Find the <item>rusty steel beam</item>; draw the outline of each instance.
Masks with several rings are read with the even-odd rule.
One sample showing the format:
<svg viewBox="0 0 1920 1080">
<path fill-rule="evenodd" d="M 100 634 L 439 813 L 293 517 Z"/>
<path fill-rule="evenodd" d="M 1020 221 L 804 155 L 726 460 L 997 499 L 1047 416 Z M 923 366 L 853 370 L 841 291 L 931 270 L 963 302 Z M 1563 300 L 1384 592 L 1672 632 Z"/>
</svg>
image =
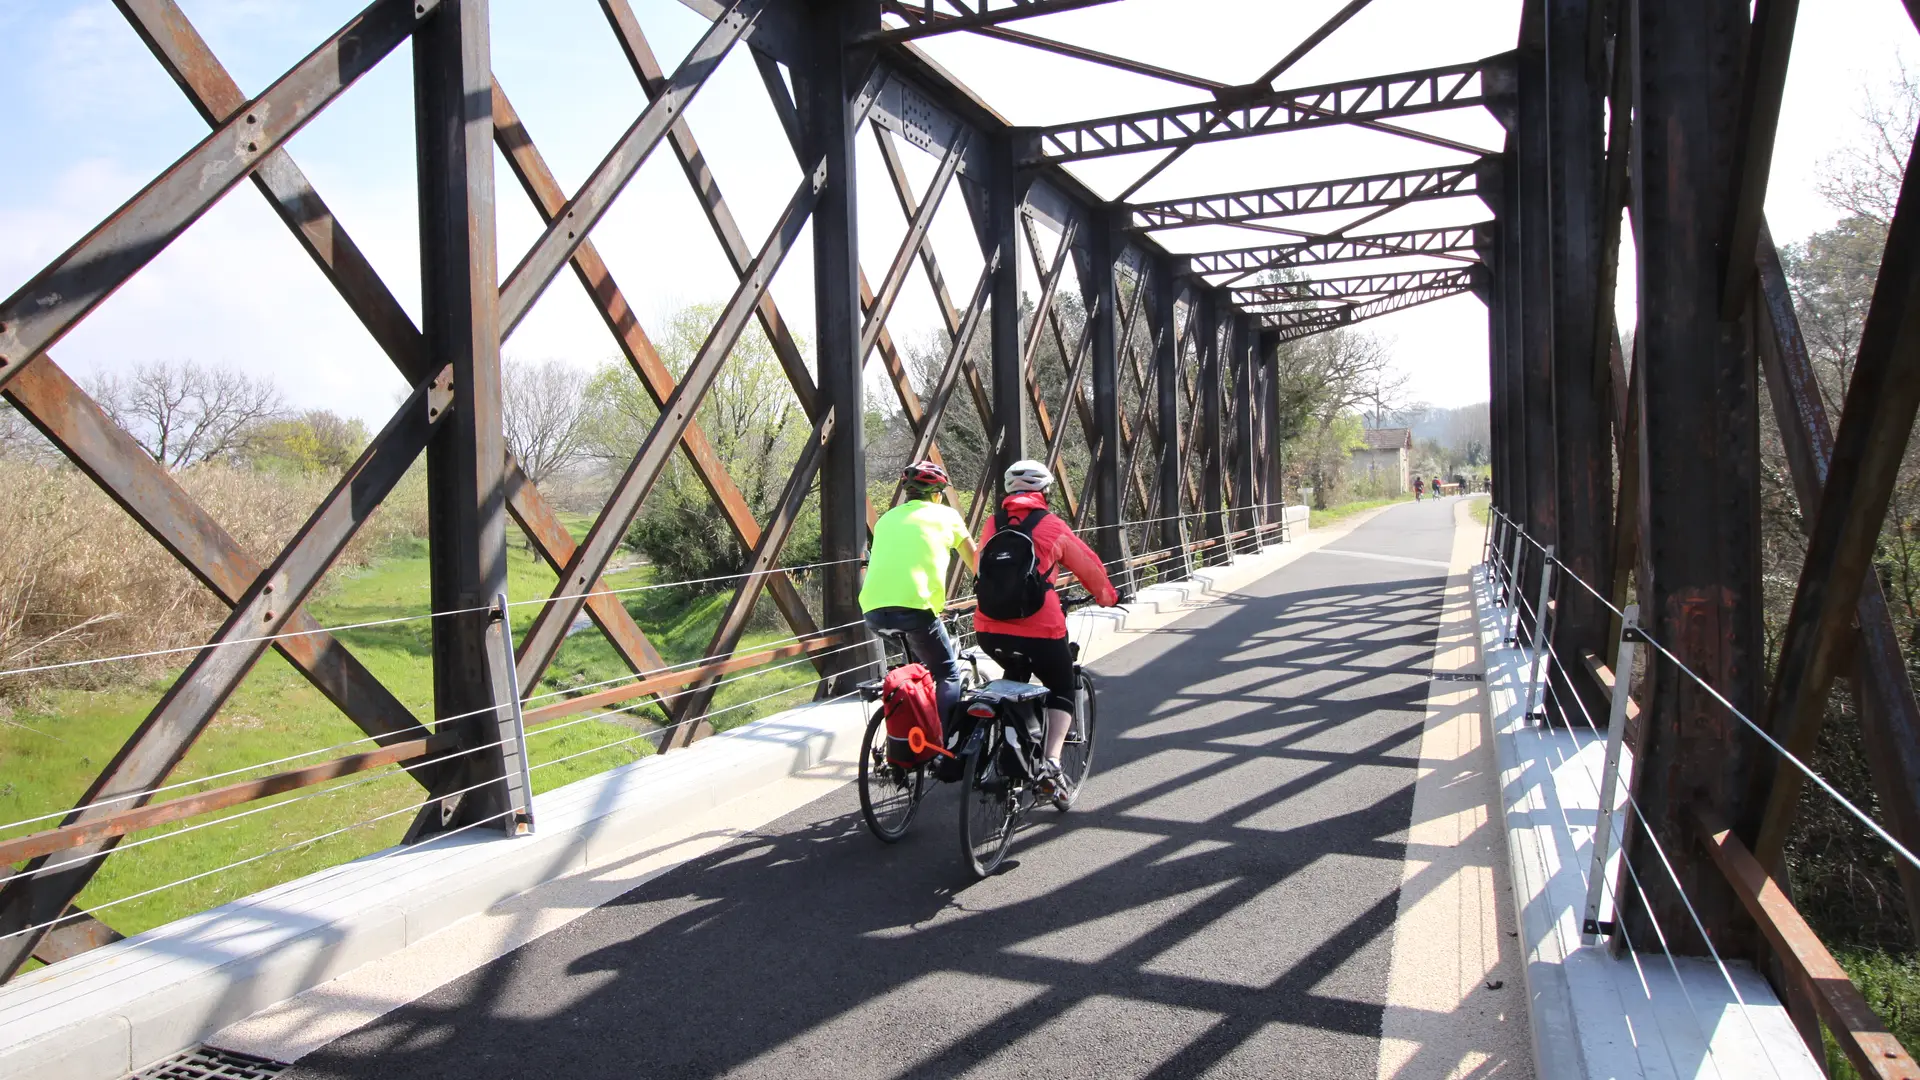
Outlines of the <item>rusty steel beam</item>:
<svg viewBox="0 0 1920 1080">
<path fill-rule="evenodd" d="M 1852 651 L 1851 674 L 1859 707 L 1862 739 L 1870 774 L 1890 831 L 1909 847 L 1920 844 L 1920 703 L 1916 702 L 1899 635 L 1894 626 L 1877 574 L 1869 572 L 1863 579 L 1856 619 L 1858 640 Z M 1757 253 L 1760 327 L 1758 339 L 1761 361 L 1797 499 L 1802 508 L 1818 506 L 1829 469 L 1833 441 L 1822 396 L 1801 334 L 1785 274 L 1763 221 Z M 1903 860 L 1895 860 L 1902 881 L 1910 925 L 1920 934 L 1920 873 Z"/>
<path fill-rule="evenodd" d="M 1758 369 L 1748 326 L 1718 323 L 1723 211 L 1726 206 L 1732 113 L 1738 100 L 1740 50 L 1748 9 L 1744 0 L 1710 0 L 1688 5 L 1639 4 L 1639 118 L 1643 126 L 1632 167 L 1641 324 L 1636 338 L 1645 521 L 1637 595 L 1648 632 L 1736 708 L 1752 716 L 1761 710 L 1766 659 L 1760 607 Z M 1617 920 L 1633 940 L 1654 940 L 1657 924 L 1676 955 L 1707 954 L 1696 920 L 1722 955 L 1747 955 L 1761 943 L 1725 880 L 1693 846 L 1693 814 L 1701 812 L 1736 821 L 1746 812 L 1775 759 L 1711 694 L 1663 658 L 1655 657 L 1637 759 L 1658 763 L 1634 774 L 1637 826 L 1628 832 L 1624 855 L 1647 890 L 1625 895 Z"/>
<path fill-rule="evenodd" d="M 346 89 L 413 33 L 416 25 L 437 12 L 441 0 L 376 0 L 263 92 L 248 109 L 230 115 L 215 130 L 0 305 L 0 385 L 4 385 L 34 357 L 52 345 L 150 261 Z"/>
<path fill-rule="evenodd" d="M 174 799 L 110 812 L 89 820 L 62 825 L 0 842 L 0 865 L 8 865 L 64 851 L 278 795 L 393 764 L 418 760 L 432 753 L 456 748 L 456 741 L 447 736 L 424 735 L 388 744 L 377 750 L 358 753 L 256 779 L 241 781 Z"/>
<path fill-rule="evenodd" d="M 911 267 L 927 238 L 934 215 L 956 176 L 970 138 L 963 132 L 952 141 L 914 214 L 910 217 L 907 230 L 873 300 L 866 313 L 858 344 L 858 356 L 863 365 L 883 328 Z"/>
<path fill-rule="evenodd" d="M 1191 145 L 1234 138 L 1482 106 L 1505 93 L 1512 76 L 1512 56 L 1503 54 L 1480 61 L 1283 91 L 1266 91 L 1227 103 L 1178 106 L 1038 128 L 1027 135 L 1017 155 L 1021 164 L 1059 163 Z"/>
<path fill-rule="evenodd" d="M 1610 322 L 1613 294 L 1600 292 L 1605 186 L 1603 108 L 1608 87 L 1601 42 L 1590 38 L 1602 0 L 1550 0 L 1547 21 L 1547 84 L 1549 188 L 1545 223 L 1550 233 L 1552 414 L 1557 512 L 1556 557 L 1575 575 L 1604 591 L 1613 565 L 1609 551 L 1613 467 L 1608 441 L 1612 426 L 1605 395 L 1574 392 L 1574 388 L 1595 385 L 1590 349 L 1596 322 Z M 1614 640 L 1606 637 L 1611 614 L 1586 588 L 1562 588 L 1551 627 L 1554 654 L 1568 658 L 1608 648 Z M 1561 709 L 1576 716 L 1583 704 L 1601 716 L 1608 705 L 1586 682 L 1570 679 L 1571 668 L 1550 667 Z"/>
<path fill-rule="evenodd" d="M 1111 3 L 1116 0 L 998 0 L 922 0 L 918 4 L 900 0 L 883 0 L 881 11 L 901 19 L 906 25 L 869 31 L 854 39 L 859 43 L 872 46 L 895 44 L 931 35 L 996 26 L 1009 22 Z"/>
<path fill-rule="evenodd" d="M 913 460 L 920 460 L 932 452 L 940 423 L 959 379 L 961 369 L 966 366 L 966 356 L 975 338 L 991 295 L 993 276 L 998 267 L 1000 253 L 996 250 L 985 262 L 976 290 L 962 319 L 959 329 L 949 344 L 947 357 L 936 380 L 917 429 Z M 897 502 L 901 485 L 896 483 L 895 498 Z"/>
<path fill-rule="evenodd" d="M 686 686 L 701 679 L 745 670 L 770 662 L 801 656 L 812 656 L 849 640 L 844 632 L 814 636 L 784 645 L 644 677 L 632 682 L 525 710 L 524 721 L 529 728 L 568 716 L 596 710 Z"/>
<path fill-rule="evenodd" d="M 1042 394 L 1034 362 L 1071 249 L 1075 227 L 1071 224 L 1061 238 L 1051 266 L 1041 271 L 1042 262 L 1031 218 L 1023 215 L 1023 223 L 1028 235 L 1028 248 L 1042 282 L 1042 287 L 1027 334 L 1018 357 L 1019 368 L 1029 403 L 1033 409 L 1043 444 L 1052 445 L 1055 428 Z M 1077 515 L 1079 502 L 1070 484 L 1059 487 L 1070 515 Z M 1065 428 L 1065 416 L 1060 419 L 1060 427 Z"/>
<path fill-rule="evenodd" d="M 279 634 L 344 548 L 421 453 L 452 404 L 451 367 L 437 379 L 416 389 L 282 552 L 258 576 L 217 631 L 96 778 L 62 824 L 79 824 L 112 812 L 100 807 L 101 800 L 131 795 L 113 804 L 116 809 L 146 804 L 154 787 L 174 769 L 267 648 L 269 636 Z M 115 845 L 110 837 L 69 849 L 51 869 L 45 855 L 27 864 L 36 876 L 17 878 L 0 887 L 0 978 L 10 978 L 32 953 L 48 922 L 59 917 L 101 866 L 100 855 Z"/>
<path fill-rule="evenodd" d="M 1597 310 L 1592 324 L 1591 381 L 1597 396 L 1606 397 L 1609 386 L 1614 387 L 1616 430 L 1624 414 L 1620 396 L 1625 390 L 1624 380 L 1614 381 L 1610 361 L 1619 348 L 1619 336 L 1613 309 L 1617 286 L 1624 210 L 1627 205 L 1632 122 L 1633 67 L 1630 62 L 1632 26 L 1625 18 L 1615 40 L 1607 113 L 1609 118 L 1601 188 L 1600 217 L 1601 232 L 1595 291 Z"/>
<path fill-rule="evenodd" d="M 123 935 L 96 917 L 76 905 L 70 905 L 65 921 L 48 932 L 34 948 L 33 959 L 50 965 L 102 946 L 124 939 Z"/>
<path fill-rule="evenodd" d="M 917 451 L 909 461 L 929 460 L 944 465 L 944 460 L 934 439 L 930 437 L 925 440 L 925 449 L 918 449 L 927 426 L 926 409 L 911 383 L 909 374 L 888 330 L 882 323 L 875 336 L 875 344 L 885 370 L 910 427 L 915 435 Z M 870 314 L 874 307 L 874 294 L 863 269 L 859 276 L 860 300 L 863 312 Z M 895 490 L 895 502 L 904 481 L 904 475 Z"/>
<path fill-rule="evenodd" d="M 583 602 L 581 594 L 589 583 L 600 577 L 699 407 L 780 265 L 797 240 L 825 186 L 825 163 L 803 179 L 761 250 L 684 376 L 662 407 L 661 413 L 557 584 L 553 593 L 525 634 L 521 667 L 536 677 L 550 665 Z"/>
<path fill-rule="evenodd" d="M 677 118 L 668 130 L 668 140 L 687 180 L 737 277 L 745 275 L 755 253 L 735 219 L 685 120 Z M 667 89 L 667 76 L 626 0 L 601 0 L 601 5 L 618 42 L 649 101 L 657 100 Z M 817 392 L 809 366 L 770 293 L 755 310 L 757 318 L 810 420 L 818 410 Z M 773 76 L 767 86 L 777 113 L 784 118 L 793 115 L 793 103 L 776 71 L 768 71 L 764 54 L 754 53 L 764 77 Z"/>
<path fill-rule="evenodd" d="M 923 238 L 919 253 L 923 272 L 934 294 L 937 307 L 951 341 L 960 336 L 962 318 L 951 297 L 929 238 Z M 918 204 L 891 133 L 876 123 L 873 127 L 892 188 L 906 218 L 911 221 L 916 215 Z M 962 354 L 961 369 L 985 431 L 992 432 L 992 404 L 984 382 L 971 356 Z M 1002 254 L 997 249 L 989 256 L 988 263 L 997 267 Z"/>
<path fill-rule="evenodd" d="M 1231 90 L 1232 84 L 1182 72 L 1137 60 L 999 26 L 976 26 L 965 28 L 971 33 L 1077 59 L 1131 73 L 1211 92 Z"/>
<path fill-rule="evenodd" d="M 274 150 L 253 174 L 253 182 L 409 383 L 426 377 L 429 362 L 420 332 L 285 150 Z M 247 105 L 244 94 L 173 0 L 116 0 L 133 27 L 207 123 L 214 126 Z M 563 565 L 574 544 L 538 490 L 530 484 L 513 483 L 509 491 L 509 510 L 527 533 L 532 547 L 551 565 Z M 598 595 L 589 603 L 590 614 L 629 665 L 659 664 L 658 654 L 616 600 Z M 552 190 L 558 190 L 530 145 L 534 165 Z M 517 474 L 517 465 L 508 461 L 509 475 Z M 516 152 L 503 145 L 511 163 Z M 604 592 L 604 583 L 596 583 L 593 592 Z"/>
<path fill-rule="evenodd" d="M 727 604 L 703 656 L 729 656 L 736 650 L 757 605 L 766 576 L 788 540 L 818 473 L 835 426 L 834 412 L 830 410 L 819 420 L 793 469 L 763 533 L 760 543 L 751 554 L 742 580 Z M 713 728 L 704 718 L 714 696 L 713 677 L 705 677 L 681 695 L 670 715 L 674 719 L 661 749 L 687 745 L 712 733 Z"/>
<path fill-rule="evenodd" d="M 1788 980 L 1811 999 L 1829 1033 L 1861 1075 L 1896 1080 L 1909 1080 L 1920 1075 L 1920 1068 L 1882 1021 L 1767 870 L 1732 830 L 1705 819 L 1694 822 L 1702 845 L 1767 940 L 1785 970 Z"/>
<path fill-rule="evenodd" d="M 418 329 L 286 151 L 277 148 L 265 155 L 250 179 L 383 350 L 393 359 L 410 385 L 429 374 Z M 116 4 L 207 125 L 218 127 L 247 106 L 248 99 L 173 0 L 116 0 Z"/>
<path fill-rule="evenodd" d="M 1328 314 L 1310 311 L 1293 310 L 1266 314 L 1264 328 L 1277 331 L 1280 343 L 1295 340 L 1404 309 L 1472 292 L 1471 285 L 1410 291 L 1369 303 L 1327 310 Z"/>
<path fill-rule="evenodd" d="M 535 487 L 517 461 L 508 457 L 503 474 L 508 512 L 529 538 L 533 548 L 556 574 L 563 572 L 578 548 L 571 534 L 544 501 L 527 498 L 525 493 Z M 585 604 L 589 616 L 630 670 L 639 673 L 665 667 L 665 661 L 604 581 L 595 581 Z"/>
<path fill-rule="evenodd" d="M 1340 236 L 1262 248 L 1226 250 L 1176 256 L 1187 260 L 1187 272 L 1194 275 L 1234 274 L 1243 275 L 1269 269 L 1420 255 L 1436 256 L 1463 263 L 1479 261 L 1476 252 L 1485 239 L 1485 224 L 1478 224 L 1360 236 Z"/>
<path fill-rule="evenodd" d="M 1498 169 L 1497 158 L 1484 158 L 1476 162 L 1386 173 L 1136 204 L 1128 207 L 1134 228 L 1167 229 L 1205 225 L 1232 225 L 1334 210 L 1406 205 L 1414 202 L 1479 195 L 1485 175 Z"/>
<path fill-rule="evenodd" d="M 481 826 L 513 836 L 533 827 L 531 786 L 513 712 L 518 693 L 511 654 L 505 648 L 507 612 L 499 606 L 508 588 L 507 509 L 497 241 L 489 0 L 447 0 L 441 17 L 422 27 L 414 39 L 413 74 L 422 335 L 426 351 L 452 370 L 450 417 L 434 430 L 426 450 L 431 645 L 436 733 L 454 733 L 463 752 L 434 774 L 431 800 L 414 816 L 406 842 L 451 829 Z"/>
<path fill-rule="evenodd" d="M 733 46 L 752 24 L 768 0 L 733 0 L 726 16 L 713 22 L 664 85 L 650 99 L 645 108 L 500 286 L 499 310 L 501 338 L 511 333 L 660 141 L 664 139 Z"/>
<path fill-rule="evenodd" d="M 1442 287 L 1471 285 L 1471 267 L 1457 267 L 1326 279 L 1306 279 L 1232 288 L 1237 304 L 1243 311 L 1257 311 L 1264 305 L 1314 301 L 1347 300 Z"/>
<path fill-rule="evenodd" d="M 662 407 L 677 385 L 590 239 L 577 248 L 572 260 L 575 273 L 656 407 Z M 492 88 L 496 145 L 544 220 L 551 221 L 565 204 L 565 195 L 497 81 Z M 750 508 L 697 419 L 689 423 L 680 446 L 694 472 L 723 513 L 736 540 L 748 551 L 758 544 L 761 529 Z M 632 622 L 617 597 L 598 595 L 589 598 L 588 611 L 609 637 L 630 640 L 637 651 L 626 654 L 629 663 L 640 657 L 649 671 L 664 664 Z M 777 605 L 794 633 L 804 635 L 818 631 L 800 593 L 783 570 L 768 583 Z M 509 487 L 509 508 L 531 535 L 542 520 L 558 522 L 549 509 L 525 497 L 534 487 L 515 483 Z M 541 554 L 558 573 L 565 570 L 577 548 L 571 536 L 562 528 L 539 527 Z M 595 582 L 589 593 L 606 593 L 604 582 Z"/>
<path fill-rule="evenodd" d="M 1729 222 L 1726 266 L 1723 276 L 1721 318 L 1732 320 L 1751 299 L 1756 266 L 1747 253 L 1754 251 L 1764 226 L 1764 207 L 1798 8 L 1800 0 L 1757 0 L 1747 42 L 1739 118 L 1735 132 L 1735 166 Z"/>
<path fill-rule="evenodd" d="M 1228 87 L 1216 92 L 1216 96 L 1224 98 L 1271 91 L 1273 80 L 1308 55 L 1336 31 L 1369 4 L 1372 0 L 1349 0 L 1346 4 L 1321 23 L 1312 32 L 1259 77 L 1240 87 Z M 1142 174 L 1121 193 L 1116 201 L 1125 202 L 1189 151 L 1192 146 L 1181 146 L 1173 149 Z M 1219 110 L 1206 124 L 1204 130 L 1210 132 L 1226 119 L 1224 110 Z M 1360 125 L 1399 131 L 1379 121 L 1364 121 Z"/>
<path fill-rule="evenodd" d="M 1803 571 L 1782 641 L 1774 684 L 1763 723 L 1790 752 L 1804 759 L 1812 752 L 1824 717 L 1828 690 L 1846 655 L 1854 616 L 1873 573 L 1871 563 L 1920 397 L 1920 380 L 1913 371 L 1913 358 L 1920 347 L 1920 178 L 1910 173 L 1901 193 L 1846 398 L 1811 525 Z M 1781 853 L 1798 803 L 1801 775 L 1785 761 L 1779 763 L 1754 846 L 1754 855 L 1768 865 Z"/>
<path fill-rule="evenodd" d="M 180 487 L 171 474 L 115 423 L 43 352 L 0 392 L 105 493 L 210 590 L 231 607 L 260 579 L 261 567 L 222 526 Z M 384 743 L 426 731 L 410 710 L 302 607 L 288 617 L 288 631 L 298 635 L 274 641 L 274 647 L 338 709 L 369 735 Z"/>
<path fill-rule="evenodd" d="M 1832 682 L 1844 658 L 1853 618 L 1878 542 L 1920 400 L 1920 368 L 1913 362 L 1920 353 L 1920 175 L 1911 170 L 1903 183 L 1843 408 L 1791 612 L 1783 633 L 1773 687 L 1763 722 L 1788 751 L 1804 760 L 1815 748 Z M 1790 763 L 1779 762 L 1753 849 L 1755 857 L 1768 866 L 1782 853 L 1798 802 L 1803 777 Z"/>
</svg>

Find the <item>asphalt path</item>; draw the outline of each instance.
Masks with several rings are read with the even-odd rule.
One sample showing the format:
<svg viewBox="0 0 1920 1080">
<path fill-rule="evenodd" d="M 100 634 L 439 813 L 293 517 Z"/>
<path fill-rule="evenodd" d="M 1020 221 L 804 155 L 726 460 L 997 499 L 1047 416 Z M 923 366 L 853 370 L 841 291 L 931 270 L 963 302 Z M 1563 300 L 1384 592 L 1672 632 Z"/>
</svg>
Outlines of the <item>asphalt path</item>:
<svg viewBox="0 0 1920 1080">
<path fill-rule="evenodd" d="M 769 1077 L 1374 1077 L 1435 630 L 1451 547 L 1453 500 L 1396 507 L 1240 592 L 1096 662 L 1098 722 L 1093 775 L 1073 813 L 1035 812 L 998 876 L 972 884 L 961 868 L 954 789 L 936 790 L 903 843 L 883 846 L 865 831 L 851 784 L 725 848 L 670 873 L 304 1058 L 288 1077 Z"/>
</svg>

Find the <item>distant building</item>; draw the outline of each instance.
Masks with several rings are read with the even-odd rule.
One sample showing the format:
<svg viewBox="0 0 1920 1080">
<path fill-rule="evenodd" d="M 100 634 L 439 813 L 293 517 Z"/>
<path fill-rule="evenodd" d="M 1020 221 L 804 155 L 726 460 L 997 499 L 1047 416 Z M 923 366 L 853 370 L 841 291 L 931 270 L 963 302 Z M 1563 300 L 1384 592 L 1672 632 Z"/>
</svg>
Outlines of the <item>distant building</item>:
<svg viewBox="0 0 1920 1080">
<path fill-rule="evenodd" d="M 1410 465 L 1412 446 L 1412 430 L 1406 427 L 1368 429 L 1364 431 L 1365 445 L 1350 452 L 1349 474 L 1354 482 L 1369 485 L 1386 494 L 1398 495 L 1410 490 Z"/>
</svg>

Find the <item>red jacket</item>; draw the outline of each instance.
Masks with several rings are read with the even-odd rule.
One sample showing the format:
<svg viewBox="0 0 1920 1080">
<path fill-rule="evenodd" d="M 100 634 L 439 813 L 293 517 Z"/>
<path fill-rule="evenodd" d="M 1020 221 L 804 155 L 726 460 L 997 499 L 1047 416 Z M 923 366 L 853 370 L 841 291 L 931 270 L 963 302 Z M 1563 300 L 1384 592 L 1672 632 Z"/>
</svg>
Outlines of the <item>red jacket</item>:
<svg viewBox="0 0 1920 1080">
<path fill-rule="evenodd" d="M 1101 606 L 1112 606 L 1118 602 L 1118 597 L 1098 556 L 1076 536 L 1066 521 L 1056 514 L 1050 514 L 1035 528 L 1032 536 L 1041 573 L 1051 579 L 1056 566 L 1064 565 L 1094 597 Z M 1033 615 L 1020 620 L 995 620 L 975 610 L 974 627 L 976 631 L 1039 638 L 1061 638 L 1066 636 L 1065 619 L 1057 593 L 1050 592 L 1043 607 Z M 1024 523 L 1029 512 L 1047 508 L 1046 495 L 1038 491 L 1009 495 L 1001 505 L 1012 523 Z M 983 548 L 995 531 L 995 521 L 989 518 L 979 542 Z"/>
</svg>

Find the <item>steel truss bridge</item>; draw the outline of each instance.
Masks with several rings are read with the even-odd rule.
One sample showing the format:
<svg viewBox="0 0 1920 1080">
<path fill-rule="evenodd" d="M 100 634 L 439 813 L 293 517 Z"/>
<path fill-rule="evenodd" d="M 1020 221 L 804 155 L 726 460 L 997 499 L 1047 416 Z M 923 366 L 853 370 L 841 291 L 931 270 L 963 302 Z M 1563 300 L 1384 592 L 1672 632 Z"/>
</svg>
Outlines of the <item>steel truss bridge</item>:
<svg viewBox="0 0 1920 1080">
<path fill-rule="evenodd" d="M 1870 560 L 1920 398 L 1920 193 L 1903 192 L 1842 415 L 1826 416 L 1762 209 L 1798 3 L 1785 0 L 1525 0 L 1514 50 L 1431 68 L 1297 87 L 1288 72 L 1369 3 L 1353 0 L 1244 83 L 1175 71 L 1035 33 L 1025 20 L 1116 0 L 681 0 L 711 24 L 682 61 L 665 66 L 627 0 L 599 4 L 648 102 L 577 189 L 561 186 L 491 66 L 488 0 L 377 0 L 251 99 L 172 0 L 116 0 L 210 133 L 0 305 L 0 393 L 232 611 L 50 838 L 0 845 L 35 870 L 0 891 L 0 973 L 75 954 L 117 937 L 74 900 L 127 832 L 355 771 L 403 762 L 425 799 L 408 841 L 467 827 L 523 829 L 532 805 L 507 706 L 545 673 L 578 616 L 588 616 L 638 677 L 596 704 L 677 689 L 666 748 L 701 739 L 714 683 L 730 670 L 783 657 L 809 657 L 826 685 L 845 683 L 872 505 L 861 429 L 863 372 L 877 356 L 914 431 L 914 455 L 940 458 L 943 420 L 971 410 L 990 434 L 991 464 L 961 501 L 977 529 L 1005 462 L 1082 450 L 1089 465 L 1063 484 L 1064 509 L 1116 567 L 1153 548 L 1203 562 L 1274 522 L 1281 493 L 1280 356 L 1285 343 L 1447 297 L 1472 293 L 1488 310 L 1495 506 L 1550 552 L 1511 586 L 1528 597 L 1551 568 L 1594 587 L 1559 591 L 1549 628 L 1556 655 L 1597 661 L 1554 670 L 1557 698 L 1607 707 L 1605 670 L 1631 590 L 1650 634 L 1705 680 L 1693 683 L 1657 658 L 1638 693 L 1636 818 L 1626 852 L 1651 885 L 1619 915 L 1622 933 L 1667 926 L 1679 953 L 1720 950 L 1771 962 L 1791 997 L 1844 1035 L 1868 1027 L 1847 990 L 1814 980 L 1820 942 L 1785 933 L 1763 885 L 1722 869 L 1702 838 L 1730 830 L 1762 866 L 1778 866 L 1804 778 L 1725 711 L 1734 707 L 1801 759 L 1813 750 L 1833 682 L 1851 680 L 1887 830 L 1920 847 L 1920 708 Z M 278 557 L 259 563 L 82 391 L 55 359 L 61 340 L 216 204 L 253 186 L 413 389 L 364 453 Z M 583 288 L 660 414 L 585 537 L 576 541 L 505 448 L 500 343 L 565 275 Z M 423 319 L 412 320 L 285 145 L 381 59 L 404 47 L 413 53 Z M 434 723 L 423 723 L 301 605 L 371 513 L 423 456 L 429 480 Z M 677 159 L 739 281 L 697 355 L 679 378 L 668 371 L 594 244 L 593 232 L 641 166 L 660 153 Z M 693 468 L 751 561 L 699 666 L 675 673 L 601 580 L 621 540 L 676 455 Z M 276 650 L 378 745 L 314 772 L 213 793 L 188 807 L 151 798 L 267 650 Z M 917 45 L 949 33 L 983 36 L 1165 82 L 1184 104 L 1037 127 L 1012 126 Z M 758 520 L 695 415 L 740 338 L 756 327 L 771 343 L 814 433 L 771 513 Z M 744 51 L 757 67 L 802 178 L 764 237 L 742 232 L 686 114 L 723 59 Z M 1195 147 L 1340 126 L 1371 131 L 1448 163 L 1242 190 L 1135 198 Z M 1762 384 L 1808 520 L 1808 553 L 1774 671 L 1764 663 L 1758 528 Z M 508 529 L 519 527 L 560 580 L 507 664 L 502 646 Z M 947 346 L 936 378 L 916 387 L 887 324 L 912 277 L 931 285 Z M 861 265 L 856 194 L 861 183 L 892 190 L 906 223 L 889 263 Z M 781 566 L 783 549 L 817 488 L 824 584 L 817 610 Z M 985 263 L 975 281 L 943 275 L 931 222 L 958 194 Z M 812 260 L 812 352 L 802 351 L 769 285 L 794 256 Z M 514 265 L 498 259 L 497 203 L 529 199 L 544 230 Z M 1420 118 L 1474 109 L 1492 114 L 1505 140 L 1485 147 L 1427 131 Z M 1626 210 L 1640 315 L 1629 357 L 1613 317 Z M 765 594 L 795 635 L 784 649 L 741 655 L 738 643 Z M 1111 199 L 1078 178 L 1077 162 L 1127 157 L 1138 177 Z M 1047 342 L 1065 359 L 1065 393 L 1049 401 L 1034 358 Z M 1384 231 L 1369 222 L 1428 203 L 1445 223 Z M 1189 251 L 1181 229 L 1236 230 L 1236 247 Z M 885 169 L 861 172 L 855 146 L 875 138 Z M 1655 852 L 1670 855 L 1687 893 L 1663 884 Z M 933 162 L 930 184 L 909 181 L 910 154 Z M 1920 914 L 1920 877 L 1902 864 L 1908 902 Z M 1065 319 L 1069 262 L 1083 324 Z M 1023 321 L 1023 280 L 1038 301 Z"/>
</svg>

